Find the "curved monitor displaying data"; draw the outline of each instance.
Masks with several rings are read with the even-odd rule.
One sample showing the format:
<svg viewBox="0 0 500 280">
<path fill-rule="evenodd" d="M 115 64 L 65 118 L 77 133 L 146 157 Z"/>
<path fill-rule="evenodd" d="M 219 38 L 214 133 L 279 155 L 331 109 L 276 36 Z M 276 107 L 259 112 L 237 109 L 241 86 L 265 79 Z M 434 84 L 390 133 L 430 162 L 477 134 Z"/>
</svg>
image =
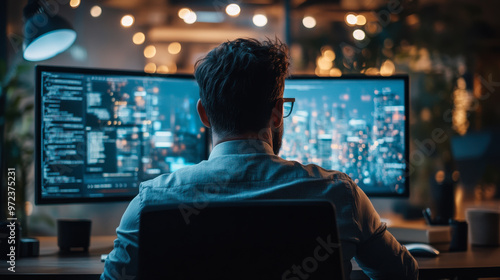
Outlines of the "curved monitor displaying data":
<svg viewBox="0 0 500 280">
<path fill-rule="evenodd" d="M 36 204 L 118 201 L 130 200 L 137 194 L 140 183 L 162 174 L 168 174 L 186 166 L 194 165 L 208 157 L 209 148 L 208 133 L 198 117 L 196 103 L 199 97 L 199 89 L 193 75 L 154 75 L 141 72 L 44 66 L 36 66 Z M 306 164 L 316 164 L 326 169 L 338 170 L 347 174 L 368 196 L 405 197 L 409 195 L 408 161 L 409 153 L 408 115 L 409 111 L 408 75 L 385 77 L 345 75 L 337 78 L 305 77 L 292 77 L 286 80 L 284 96 L 296 99 L 291 115 L 284 122 L 284 134 L 280 157 Z"/>
<path fill-rule="evenodd" d="M 407 176 L 409 149 L 408 118 L 409 112 L 408 75 L 386 77 L 349 75 L 336 78 L 304 77 L 292 77 L 285 82 L 285 97 L 296 99 L 291 116 L 285 119 L 283 144 L 280 154 L 283 158 L 300 162 L 304 164 L 313 163 L 328 169 L 339 170 L 349 175 L 368 196 L 409 196 L 409 180 Z"/>
<path fill-rule="evenodd" d="M 193 76 L 184 75 L 153 75 L 140 72 L 43 66 L 36 66 L 36 204 L 129 200 L 137 194 L 139 185 L 142 181 L 153 178 L 161 174 L 167 174 L 186 166 L 193 165 L 207 158 L 208 148 L 207 133 L 198 116 L 196 109 L 196 103 L 199 97 L 198 86 Z"/>
</svg>

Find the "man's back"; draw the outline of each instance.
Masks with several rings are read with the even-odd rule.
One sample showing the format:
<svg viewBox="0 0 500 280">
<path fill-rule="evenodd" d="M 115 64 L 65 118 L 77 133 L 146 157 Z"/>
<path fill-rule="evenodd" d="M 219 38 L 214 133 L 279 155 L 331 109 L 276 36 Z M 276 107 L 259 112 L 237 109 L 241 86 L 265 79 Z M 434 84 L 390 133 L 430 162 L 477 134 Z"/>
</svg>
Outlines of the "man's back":
<svg viewBox="0 0 500 280">
<path fill-rule="evenodd" d="M 315 165 L 302 165 L 296 162 L 287 161 L 273 154 L 271 147 L 264 142 L 256 140 L 239 140 L 220 143 L 215 147 L 208 160 L 196 165 L 182 169 L 170 175 L 164 175 L 143 183 L 138 197 L 132 202 L 127 211 L 133 213 L 130 217 L 123 216 L 122 224 L 133 223 L 144 206 L 160 204 L 167 202 L 181 202 L 180 210 L 187 221 L 200 213 L 209 201 L 225 201 L 259 199 L 327 199 L 335 204 L 337 211 L 337 218 L 344 260 L 344 269 L 347 277 L 351 269 L 350 260 L 358 254 L 360 265 L 370 271 L 370 270 L 399 275 L 411 274 L 416 271 L 397 271 L 404 267 L 400 260 L 406 258 L 408 262 L 413 261 L 388 232 L 364 194 L 346 174 L 336 171 L 329 171 Z M 129 226 L 120 226 L 117 230 L 118 235 L 131 232 Z M 391 243 L 391 249 L 385 257 L 381 244 Z M 182 207 L 183 201 L 196 201 L 195 207 Z M 378 253 L 384 259 L 382 264 L 379 259 L 362 257 Z M 398 251 L 403 258 L 394 255 L 394 250 Z M 137 240 L 133 239 L 128 241 L 136 244 Z"/>
</svg>

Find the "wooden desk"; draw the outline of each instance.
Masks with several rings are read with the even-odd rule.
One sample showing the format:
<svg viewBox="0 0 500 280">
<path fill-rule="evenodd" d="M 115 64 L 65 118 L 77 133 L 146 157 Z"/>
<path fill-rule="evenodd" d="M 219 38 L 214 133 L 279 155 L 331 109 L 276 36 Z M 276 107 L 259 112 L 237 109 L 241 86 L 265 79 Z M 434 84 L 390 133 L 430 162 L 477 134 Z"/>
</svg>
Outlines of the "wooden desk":
<svg viewBox="0 0 500 280">
<path fill-rule="evenodd" d="M 100 261 L 101 254 L 108 254 L 113 248 L 113 242 L 116 236 L 92 236 L 89 251 L 88 253 L 82 252 L 74 252 L 70 254 L 60 254 L 57 244 L 57 237 L 36 237 L 40 242 L 40 256 L 31 258 L 22 258 L 16 261 L 15 273 L 8 271 L 8 264 L 3 260 L 0 265 L 0 278 L 4 280 L 6 275 L 10 279 L 27 279 L 31 278 L 42 279 L 69 279 L 73 280 L 88 279 L 98 279 L 104 268 L 104 263 Z"/>
<path fill-rule="evenodd" d="M 444 252 L 435 258 L 418 258 L 420 277 L 423 279 L 436 279 L 457 277 L 459 279 L 471 279 L 491 277 L 500 277 L 500 247 L 493 248 L 479 247 L 471 247 L 465 252 Z"/>
<path fill-rule="evenodd" d="M 487 278 L 491 277 L 500 278 L 500 247 L 469 247 L 468 251 L 462 252 L 442 252 L 438 257 L 416 257 L 419 267 L 419 279 L 468 279 Z M 368 279 L 360 269 L 358 265 L 353 260 L 353 268 L 352 279 Z"/>
<path fill-rule="evenodd" d="M 33 258 L 22 258 L 16 261 L 16 273 L 7 271 L 8 265 L 4 260 L 0 262 L 0 279 L 25 279 L 29 278 L 44 279 L 69 279 L 73 280 L 88 279 L 98 279 L 103 270 L 104 263 L 100 261 L 100 255 L 109 253 L 112 249 L 115 236 L 93 236 L 91 240 L 91 246 L 88 253 L 78 253 L 70 255 L 59 255 L 56 237 L 39 237 L 40 243 L 40 256 Z M 420 279 L 438 279 L 447 278 L 470 279 L 490 277 L 500 277 L 500 247 L 488 248 L 471 247 L 467 252 L 441 253 L 437 258 L 417 258 L 420 269 Z M 368 279 L 354 262 L 352 279 Z"/>
</svg>

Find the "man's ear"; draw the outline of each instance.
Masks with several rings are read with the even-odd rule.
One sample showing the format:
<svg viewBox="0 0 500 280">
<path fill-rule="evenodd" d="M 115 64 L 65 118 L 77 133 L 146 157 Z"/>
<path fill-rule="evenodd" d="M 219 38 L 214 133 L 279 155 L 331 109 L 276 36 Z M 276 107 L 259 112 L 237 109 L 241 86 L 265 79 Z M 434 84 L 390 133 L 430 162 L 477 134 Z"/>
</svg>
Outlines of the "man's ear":
<svg viewBox="0 0 500 280">
<path fill-rule="evenodd" d="M 205 109 L 202 104 L 201 101 L 201 99 L 199 99 L 197 103 L 197 111 L 199 115 L 200 119 L 203 124 L 204 125 L 208 128 L 212 127 L 211 126 L 210 122 L 206 113 Z"/>
<path fill-rule="evenodd" d="M 270 125 L 271 123 L 271 128 L 276 128 L 280 127 L 283 123 L 283 98 L 279 98 L 281 99 L 278 99 L 275 105 L 272 110 L 271 118 Z"/>
</svg>

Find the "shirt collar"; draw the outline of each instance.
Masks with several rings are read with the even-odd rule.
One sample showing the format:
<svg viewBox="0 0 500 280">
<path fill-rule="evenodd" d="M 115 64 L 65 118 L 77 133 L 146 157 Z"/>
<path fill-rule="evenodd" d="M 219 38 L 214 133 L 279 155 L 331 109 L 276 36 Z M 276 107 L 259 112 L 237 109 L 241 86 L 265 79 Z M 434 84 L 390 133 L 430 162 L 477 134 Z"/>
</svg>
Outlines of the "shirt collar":
<svg viewBox="0 0 500 280">
<path fill-rule="evenodd" d="M 267 154 L 274 155 L 272 147 L 267 143 L 263 141 L 254 139 L 247 139 L 245 140 L 234 140 L 223 142 L 218 144 L 213 148 L 211 154 L 210 152 L 209 160 L 216 157 L 225 155 L 236 154 L 253 154 L 262 153 Z"/>
</svg>

